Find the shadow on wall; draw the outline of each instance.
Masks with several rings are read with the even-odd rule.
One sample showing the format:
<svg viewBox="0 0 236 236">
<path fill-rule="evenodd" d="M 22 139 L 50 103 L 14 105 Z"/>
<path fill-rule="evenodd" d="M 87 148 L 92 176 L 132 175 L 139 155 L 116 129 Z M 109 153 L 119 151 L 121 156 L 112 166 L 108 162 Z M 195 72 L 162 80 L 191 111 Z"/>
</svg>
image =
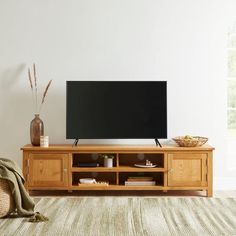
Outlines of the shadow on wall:
<svg viewBox="0 0 236 236">
<path fill-rule="evenodd" d="M 31 95 L 30 90 L 18 89 L 21 91 L 17 91 L 6 93 L 4 97 L 4 101 L 1 105 L 0 118 L 0 141 L 0 154 L 1 154 L 16 161 L 21 165 L 21 155 L 20 148 L 24 145 L 30 142 L 30 121 L 34 118 L 34 114 Z M 44 123 L 45 135 L 49 135 L 50 139 L 50 142 L 65 143 L 65 105 L 64 96 L 61 96 L 60 92 L 53 92 L 48 98 L 44 108 L 40 116 Z"/>
<path fill-rule="evenodd" d="M 30 116 L 29 107 L 31 106 L 31 102 L 28 98 L 26 93 L 18 88 L 16 89 L 21 91 L 9 91 L 4 94 L 3 102 L 1 102 L 0 117 L 0 141 L 1 139 L 0 146 L 0 152 L 4 157 L 16 160 L 18 163 L 21 162 L 20 155 L 20 148 L 23 143 L 28 142 L 29 136 L 28 125 L 29 121 L 28 120 Z"/>
<path fill-rule="evenodd" d="M 0 156 L 15 160 L 21 167 L 22 157 L 20 149 L 24 144 L 30 143 L 30 123 L 34 116 L 34 111 L 31 93 L 27 78 L 26 64 L 20 64 L 6 68 L 2 68 L 0 71 L 0 141 Z M 62 139 L 61 133 L 64 133 L 64 119 L 60 118 L 64 116 L 64 105 L 63 103 L 64 99 L 60 91 L 56 91 L 53 85 L 49 92 L 42 115 L 42 118 L 45 124 L 46 130 L 51 132 L 47 132 L 52 138 L 55 134 L 58 139 Z M 53 131 L 57 129 L 57 132 Z"/>
<path fill-rule="evenodd" d="M 9 67 L 5 69 L 0 72 L 0 88 L 3 89 L 8 89 L 14 86 L 19 81 L 20 77 L 20 75 L 24 72 L 26 65 L 27 64 L 19 64 L 17 65 L 16 65 Z"/>
</svg>

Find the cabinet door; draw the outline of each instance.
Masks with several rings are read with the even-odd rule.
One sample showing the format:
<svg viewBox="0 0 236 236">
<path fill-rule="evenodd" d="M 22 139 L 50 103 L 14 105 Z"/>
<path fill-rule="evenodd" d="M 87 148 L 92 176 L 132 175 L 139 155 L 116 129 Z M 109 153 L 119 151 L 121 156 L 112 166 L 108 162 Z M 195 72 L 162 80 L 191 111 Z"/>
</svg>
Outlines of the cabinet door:
<svg viewBox="0 0 236 236">
<path fill-rule="evenodd" d="M 28 186 L 31 187 L 46 187 L 55 188 L 64 187 L 68 186 L 68 156 L 67 154 L 39 153 L 31 153 L 28 160 L 29 170 Z"/>
<path fill-rule="evenodd" d="M 168 154 L 168 186 L 188 187 L 201 186 L 206 186 L 207 180 L 207 154 L 205 153 L 201 154 L 197 153 L 171 153 L 173 154 Z"/>
</svg>

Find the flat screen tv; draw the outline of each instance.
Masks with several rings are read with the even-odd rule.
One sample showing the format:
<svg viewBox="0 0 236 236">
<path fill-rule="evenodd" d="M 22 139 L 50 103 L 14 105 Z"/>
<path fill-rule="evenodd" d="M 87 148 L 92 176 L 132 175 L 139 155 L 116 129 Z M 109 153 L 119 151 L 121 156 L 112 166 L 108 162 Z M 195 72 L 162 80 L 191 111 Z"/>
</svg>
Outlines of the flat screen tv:
<svg viewBox="0 0 236 236">
<path fill-rule="evenodd" d="M 66 102 L 66 135 L 67 139 L 150 139 L 167 138 L 167 81 L 67 81 Z"/>
</svg>

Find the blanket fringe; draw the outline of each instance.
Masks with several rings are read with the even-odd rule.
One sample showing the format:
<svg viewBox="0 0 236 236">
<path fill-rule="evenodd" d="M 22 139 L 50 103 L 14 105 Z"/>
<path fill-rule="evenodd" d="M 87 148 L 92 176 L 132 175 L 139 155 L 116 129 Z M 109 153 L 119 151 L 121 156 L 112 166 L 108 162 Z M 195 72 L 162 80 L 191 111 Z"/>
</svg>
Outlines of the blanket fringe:
<svg viewBox="0 0 236 236">
<path fill-rule="evenodd" d="M 45 216 L 38 212 L 37 212 L 31 217 L 30 217 L 28 221 L 34 223 L 42 222 L 49 221 L 48 217 Z"/>
</svg>

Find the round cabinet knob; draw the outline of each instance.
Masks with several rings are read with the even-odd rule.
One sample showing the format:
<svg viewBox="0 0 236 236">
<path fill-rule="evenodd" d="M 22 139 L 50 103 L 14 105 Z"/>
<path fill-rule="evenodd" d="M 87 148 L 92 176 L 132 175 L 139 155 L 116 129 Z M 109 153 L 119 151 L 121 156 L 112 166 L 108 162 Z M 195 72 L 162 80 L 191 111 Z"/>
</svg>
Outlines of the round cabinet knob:
<svg viewBox="0 0 236 236">
<path fill-rule="evenodd" d="M 66 167 L 65 169 L 62 170 L 66 173 L 67 171 Z"/>
<path fill-rule="evenodd" d="M 171 173 L 172 171 L 173 173 L 173 168 L 172 168 L 167 171 Z"/>
</svg>

